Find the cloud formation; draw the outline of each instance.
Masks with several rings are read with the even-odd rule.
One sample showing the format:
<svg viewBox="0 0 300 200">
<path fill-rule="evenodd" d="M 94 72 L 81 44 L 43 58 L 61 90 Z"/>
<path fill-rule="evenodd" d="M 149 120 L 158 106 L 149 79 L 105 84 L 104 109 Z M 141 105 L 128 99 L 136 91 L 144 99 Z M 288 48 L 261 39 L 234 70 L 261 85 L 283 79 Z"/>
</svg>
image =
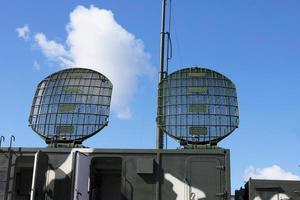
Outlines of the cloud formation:
<svg viewBox="0 0 300 200">
<path fill-rule="evenodd" d="M 245 171 L 244 178 L 245 182 L 249 180 L 249 178 L 255 179 L 259 179 L 278 180 L 300 180 L 300 177 L 290 172 L 288 172 L 284 170 L 277 165 L 272 165 L 274 166 L 263 168 L 255 168 L 252 166 L 248 167 Z"/>
<path fill-rule="evenodd" d="M 25 40 L 28 40 L 29 38 L 30 30 L 28 25 L 24 25 L 23 27 L 20 27 L 16 29 L 17 33 L 19 38 L 21 38 Z"/>
<path fill-rule="evenodd" d="M 112 12 L 108 10 L 102 9 L 92 6 L 88 8 L 81 6 L 77 6 L 70 14 L 70 20 L 67 26 L 67 39 L 65 44 L 61 44 L 47 38 L 45 34 L 39 33 L 35 35 L 35 41 L 47 58 L 58 63 L 64 67 L 86 67 L 98 71 L 106 76 L 112 81 L 113 85 L 112 110 L 117 113 L 118 118 L 130 118 L 132 114 L 131 112 L 130 103 L 137 88 L 138 84 L 139 78 L 145 76 L 153 76 L 153 68 L 150 62 L 150 55 L 145 52 L 142 40 L 138 39 L 131 33 L 126 30 L 120 25 L 116 21 Z"/>
<path fill-rule="evenodd" d="M 40 48 L 45 56 L 52 61 L 58 62 L 62 67 L 69 67 L 73 65 L 72 58 L 70 57 L 68 52 L 63 45 L 58 43 L 53 40 L 48 40 L 46 37 L 43 33 L 37 33 L 35 36 L 35 41 L 36 43 Z"/>
</svg>

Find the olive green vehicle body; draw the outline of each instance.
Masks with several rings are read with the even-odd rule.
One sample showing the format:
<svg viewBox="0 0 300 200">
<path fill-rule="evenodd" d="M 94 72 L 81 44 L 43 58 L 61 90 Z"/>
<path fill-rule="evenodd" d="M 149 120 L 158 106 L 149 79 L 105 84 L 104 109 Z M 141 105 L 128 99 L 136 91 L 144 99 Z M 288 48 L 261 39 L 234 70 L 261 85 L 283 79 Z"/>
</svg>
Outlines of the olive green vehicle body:
<svg viewBox="0 0 300 200">
<path fill-rule="evenodd" d="M 88 165 L 90 169 L 89 177 L 83 177 L 89 180 L 88 187 L 88 195 L 90 200 L 98 199 L 105 200 L 194 200 L 206 199 L 217 200 L 230 199 L 230 155 L 229 150 L 220 148 L 160 150 L 152 149 L 114 149 L 68 148 L 0 148 L 0 199 L 9 200 L 28 200 L 33 194 L 35 200 L 67 200 L 80 199 L 74 191 L 76 175 L 76 161 L 75 157 L 76 153 L 84 154 L 90 161 Z"/>
</svg>

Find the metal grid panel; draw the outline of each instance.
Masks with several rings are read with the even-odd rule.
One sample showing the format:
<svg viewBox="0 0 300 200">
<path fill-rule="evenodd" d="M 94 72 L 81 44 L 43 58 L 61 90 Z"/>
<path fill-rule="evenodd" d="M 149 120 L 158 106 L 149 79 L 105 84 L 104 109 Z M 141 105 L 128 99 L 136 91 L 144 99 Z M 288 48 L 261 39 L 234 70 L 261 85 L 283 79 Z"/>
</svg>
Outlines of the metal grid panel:
<svg viewBox="0 0 300 200">
<path fill-rule="evenodd" d="M 29 119 L 29 123 L 33 130 L 47 140 L 52 140 L 60 142 L 67 142 L 80 141 L 80 142 L 101 130 L 108 122 L 112 90 L 112 83 L 103 75 L 93 70 L 77 68 L 72 68 L 70 69 L 62 70 L 47 77 L 39 84 L 35 94 Z"/>
<path fill-rule="evenodd" d="M 158 118 L 157 120 L 159 128 L 172 137 L 181 141 L 185 141 L 191 144 L 206 144 L 210 142 L 218 142 L 232 132 L 238 127 L 239 119 L 236 89 L 233 83 L 225 76 L 217 72 L 207 69 L 195 67 L 197 68 L 186 68 L 175 72 L 169 75 L 159 84 L 158 105 Z"/>
</svg>

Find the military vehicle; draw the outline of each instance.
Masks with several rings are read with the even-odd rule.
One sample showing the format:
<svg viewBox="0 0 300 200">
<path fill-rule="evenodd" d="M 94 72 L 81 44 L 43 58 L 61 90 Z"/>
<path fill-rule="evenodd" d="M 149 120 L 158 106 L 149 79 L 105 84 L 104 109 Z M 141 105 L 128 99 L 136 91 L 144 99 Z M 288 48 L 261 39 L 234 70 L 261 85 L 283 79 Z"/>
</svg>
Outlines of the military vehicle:
<svg viewBox="0 0 300 200">
<path fill-rule="evenodd" d="M 0 147 L 0 199 L 7 200 L 198 200 L 202 199 L 215 200 L 222 200 L 231 199 L 230 160 L 230 150 L 218 147 L 218 143 L 232 133 L 239 126 L 239 115 L 236 88 L 233 82 L 221 73 L 199 66 L 185 67 L 169 74 L 164 62 L 170 58 L 165 56 L 165 37 L 170 35 L 165 29 L 165 6 L 166 0 L 162 1 L 161 61 L 157 103 L 157 133 L 156 149 L 120 149 L 88 148 L 84 146 L 84 141 L 96 134 L 108 125 L 113 86 L 112 82 L 103 73 L 84 68 L 70 68 L 59 71 L 48 76 L 38 84 L 34 97 L 29 118 L 29 124 L 33 131 L 46 142 L 47 147 L 35 148 L 27 148 L 11 147 L 15 138 L 11 136 L 9 147 Z M 299 199 L 299 182 L 250 180 L 244 189 L 236 192 L 235 199 L 279 199 L 288 198 Z M 179 149 L 164 149 L 163 139 L 165 135 L 174 139 L 181 145 Z M 0 146 L 5 138 L 1 137 Z"/>
</svg>

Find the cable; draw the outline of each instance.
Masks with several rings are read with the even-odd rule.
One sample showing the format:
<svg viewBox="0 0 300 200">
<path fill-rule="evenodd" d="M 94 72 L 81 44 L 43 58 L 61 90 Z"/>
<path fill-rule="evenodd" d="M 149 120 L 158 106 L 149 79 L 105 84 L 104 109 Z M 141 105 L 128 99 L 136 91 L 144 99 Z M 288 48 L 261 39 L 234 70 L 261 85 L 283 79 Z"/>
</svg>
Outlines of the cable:
<svg viewBox="0 0 300 200">
<path fill-rule="evenodd" d="M 172 58 L 172 47 L 171 32 L 172 12 L 172 0 L 168 0 L 170 1 L 169 7 L 169 11 L 168 28 L 168 32 L 164 33 L 167 34 L 167 54 L 166 69 L 165 73 L 166 75 L 168 74 L 169 64 L 169 60 L 173 59 Z"/>
<path fill-rule="evenodd" d="M 172 26 L 172 32 L 173 34 L 171 35 L 175 36 L 174 45 L 174 46 L 176 50 L 176 58 L 180 59 L 179 60 L 179 65 L 184 66 L 183 64 L 183 60 L 182 57 L 180 44 L 179 39 L 180 37 L 175 23 L 173 23 Z M 176 21 L 176 17 L 173 11 L 172 16 L 172 21 Z"/>
</svg>

